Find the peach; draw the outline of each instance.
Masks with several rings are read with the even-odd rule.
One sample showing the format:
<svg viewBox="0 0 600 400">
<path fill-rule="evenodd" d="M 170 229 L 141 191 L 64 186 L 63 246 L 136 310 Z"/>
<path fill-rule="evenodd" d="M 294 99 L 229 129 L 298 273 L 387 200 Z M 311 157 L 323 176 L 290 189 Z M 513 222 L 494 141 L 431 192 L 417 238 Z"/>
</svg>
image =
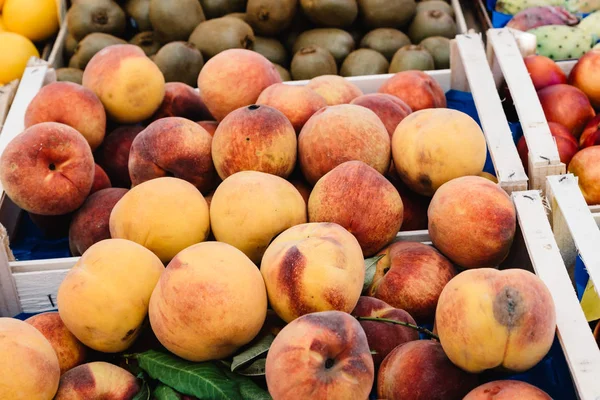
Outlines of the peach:
<svg viewBox="0 0 600 400">
<path fill-rule="evenodd" d="M 135 186 L 147 181 L 160 177 L 171 176 L 185 180 L 191 183 L 202 193 L 209 193 L 215 186 L 216 173 L 211 155 L 211 149 L 212 137 L 208 132 L 196 123 L 181 117 L 166 117 L 157 120 L 152 123 L 136 136 L 132 143 L 129 156 L 128 167 L 132 185 Z"/>
<path fill-rule="evenodd" d="M 67 82 L 55 82 L 42 87 L 28 105 L 25 115 L 25 128 L 43 122 L 59 122 L 70 126 L 82 134 L 93 151 L 99 146 L 105 136 L 106 120 L 106 114 L 102 103 L 92 91 L 78 84 Z"/>
<path fill-rule="evenodd" d="M 214 121 L 198 121 L 197 124 L 204 128 L 211 136 L 215 136 L 214 135 L 219 124 L 218 122 Z"/>
<path fill-rule="evenodd" d="M 404 101 L 410 108 L 413 112 L 416 111 L 429 108 L 442 108 L 446 107 L 446 102 L 445 93 L 437 81 L 422 71 L 404 71 L 395 74 L 385 82 L 378 91 L 380 93 L 386 93 L 397 97 Z"/>
<path fill-rule="evenodd" d="M 68 231 L 70 249 L 73 256 L 78 256 L 82 254 L 90 247 L 94 244 L 102 240 L 110 238 L 109 221 L 110 215 L 112 210 L 118 201 L 127 193 L 128 189 L 118 188 L 108 188 L 99 191 L 89 196 L 80 209 L 75 212 Z"/>
<path fill-rule="evenodd" d="M 389 319 L 417 326 L 415 321 L 410 314 L 403 310 L 395 308 L 381 300 L 377 299 L 373 297 L 361 296 L 355 308 L 352 312 L 352 316 L 359 317 L 359 323 L 365 332 L 371 351 L 374 351 L 373 358 L 375 366 L 378 367 L 389 353 L 396 347 L 404 343 L 420 339 L 418 331 L 412 328 L 386 322 L 365 320 L 360 320 L 360 317 L 365 317 Z"/>
<path fill-rule="evenodd" d="M 228 49 L 216 55 L 206 62 L 198 77 L 198 85 L 202 98 L 212 115 L 219 121 L 232 111 L 255 103 L 263 90 L 273 84 L 282 82 L 281 77 L 272 63 L 263 56 L 253 51 L 244 49 Z"/>
<path fill-rule="evenodd" d="M 297 154 L 297 139 L 293 126 L 283 113 L 272 107 L 268 106 L 255 104 L 232 111 L 219 123 L 212 141 L 212 158 L 216 170 L 220 178 L 224 179 L 237 172 L 250 170 L 268 173 L 286 178 L 291 174 L 295 166 Z"/>
<path fill-rule="evenodd" d="M 60 376 L 60 368 L 57 356 L 51 344 L 36 328 L 22 321 L 11 318 L 0 318 L 0 351 L 2 358 L 0 365 L 0 389 L 3 399 L 18 400 L 53 400 L 58 387 Z"/>
<path fill-rule="evenodd" d="M 360 296 L 364 280 L 364 263 L 360 246 L 355 237 L 337 223 L 308 223 L 294 226 L 286 230 L 274 239 L 265 252 L 260 265 L 260 270 L 266 285 L 270 305 L 280 318 L 288 322 L 310 312 L 337 310 L 349 313 L 354 309 Z"/>
<path fill-rule="evenodd" d="M 450 361 L 439 343 L 431 340 L 418 340 L 403 344 L 395 348 L 384 360 L 378 373 L 377 382 L 377 392 L 378 398 L 392 400 L 400 399 L 413 400 L 459 400 L 477 385 L 478 380 L 477 376 L 461 370 Z"/>
<path fill-rule="evenodd" d="M 370 109 L 377 114 L 383 123 L 391 139 L 396 128 L 401 121 L 412 112 L 409 106 L 403 101 L 397 97 L 388 94 L 380 93 L 374 93 L 372 94 L 363 95 L 354 99 L 350 104 L 359 105 Z"/>
<path fill-rule="evenodd" d="M 142 121 L 153 115 L 162 103 L 165 92 L 165 81 L 162 72 L 145 54 L 141 48 L 135 45 L 127 44 L 119 44 L 106 47 L 94 55 L 85 68 L 82 80 L 82 85 L 94 92 L 101 101 L 108 115 L 115 121 L 119 123 L 129 124 Z"/>
<path fill-rule="evenodd" d="M 211 201 L 210 216 L 213 234 L 218 241 L 227 243 L 239 249 L 255 263 L 259 265 L 265 251 L 275 236 L 293 226 L 307 222 L 306 205 L 302 196 L 291 183 L 278 176 L 256 171 L 241 171 L 225 179 L 217 188 Z"/>
<path fill-rule="evenodd" d="M 59 389 L 54 400 L 73 400 L 96 399 L 132 399 L 140 389 L 139 385 L 135 377 L 128 371 L 115 365 L 105 362 L 91 362 L 74 368 L 66 373 L 61 377 Z"/>
<path fill-rule="evenodd" d="M 162 118 L 169 117 L 180 117 L 192 120 L 213 120 L 212 116 L 196 90 L 187 84 L 179 82 L 169 82 L 165 84 L 165 92 L 163 100 L 160 106 L 151 118 L 152 121 Z"/>
<path fill-rule="evenodd" d="M 479 176 L 489 180 L 492 182 L 497 184 L 498 182 L 497 177 L 494 175 L 490 173 L 482 171 L 476 176 Z"/>
<path fill-rule="evenodd" d="M 94 169 L 94 176 L 91 190 L 90 191 L 90 195 L 100 190 L 112 187 L 111 182 L 108 176 L 104 170 L 97 164 L 95 164 Z"/>
<path fill-rule="evenodd" d="M 67 328 L 62 321 L 58 312 L 48 312 L 35 315 L 25 320 L 25 322 L 31 325 L 41 332 L 51 345 L 57 356 L 60 368 L 61 375 L 84 362 L 87 355 L 87 349 Z"/>
<path fill-rule="evenodd" d="M 367 290 L 368 295 L 372 296 L 384 301 L 393 307 L 405 310 L 420 323 L 428 323 L 433 322 L 439 297 L 444 287 L 458 272 L 449 260 L 432 247 L 421 243 L 413 242 L 395 242 L 379 253 L 384 256 L 377 262 L 375 275 L 371 284 Z"/>
<path fill-rule="evenodd" d="M 357 160 L 364 162 L 383 175 L 387 171 L 390 163 L 390 139 L 385 127 L 377 115 L 372 111 L 364 107 L 344 104 L 345 105 L 329 106 L 321 109 L 314 114 L 305 125 L 298 138 L 298 156 L 301 169 L 307 181 L 313 186 L 322 177 L 334 168 L 346 161 Z"/>
<path fill-rule="evenodd" d="M 468 372 L 477 373 L 496 368 L 519 372 L 528 370 L 539 362 L 548 352 L 554 340 L 556 328 L 555 306 L 550 292 L 541 280 L 533 273 L 520 269 L 509 269 L 502 271 L 490 268 L 479 268 L 462 272 L 452 279 L 441 293 L 436 311 L 435 322 L 440 341 L 445 353 L 455 365 Z"/>
<path fill-rule="evenodd" d="M 365 333 L 356 319 L 342 311 L 324 311 L 305 315 L 293 321 L 283 328 L 273 342 L 267 354 L 266 365 L 266 379 L 269 392 L 273 400 L 296 399 L 367 399 L 371 391 L 374 379 L 374 366 Z"/>
<path fill-rule="evenodd" d="M 43 215 L 60 215 L 69 213 L 81 206 L 91 189 L 94 176 L 94 159 L 88 143 L 78 131 L 66 125 L 54 122 L 43 122 L 30 127 L 9 142 L 0 158 L 0 178 L 5 192 L 13 202 L 25 211 Z"/>
<path fill-rule="evenodd" d="M 579 89 L 573 86 L 562 84 L 558 84 L 550 86 L 538 91 L 538 96 L 548 122 L 555 122 L 560 124 L 567 128 L 576 138 L 580 137 L 583 130 L 587 123 L 595 116 L 595 112 L 585 94 Z"/>
<path fill-rule="evenodd" d="M 106 239 L 91 246 L 69 271 L 59 287 L 57 297 L 59 314 L 66 327 L 85 345 L 95 350 L 107 353 L 114 353 L 126 350 L 135 340 L 139 334 L 143 323 L 147 315 L 150 296 L 164 269 L 163 264 L 154 254 L 138 244 L 131 241 L 120 239 Z"/>
<path fill-rule="evenodd" d="M 403 222 L 400 230 L 403 231 L 426 230 L 428 223 L 427 214 L 428 208 L 431 198 L 426 196 L 421 195 L 413 191 L 400 179 L 392 162 L 389 170 L 386 176 L 388 180 L 392 183 L 399 193 L 403 203 L 404 208 L 403 215 Z"/>
<path fill-rule="evenodd" d="M 459 110 L 441 109 L 427 109 L 415 112 L 406 117 L 397 127 L 392 139 L 392 152 L 395 168 L 402 181 L 412 190 L 422 195 L 432 196 L 441 185 L 455 178 L 463 176 L 479 174 L 483 169 L 487 155 L 487 147 L 485 138 L 479 125 L 468 115 Z"/>
<path fill-rule="evenodd" d="M 540 55 L 531 55 L 524 58 L 524 62 L 533 84 L 537 92 L 538 91 L 549 86 L 559 84 L 567 84 L 567 77 L 560 67 L 550 58 Z"/>
<path fill-rule="evenodd" d="M 311 192 L 308 204 L 309 222 L 334 222 L 345 228 L 357 238 L 365 257 L 374 255 L 394 238 L 400 229 L 403 219 L 403 203 L 397 191 L 385 177 L 366 164 L 360 161 L 348 161 L 336 167 L 319 180 Z"/>
<path fill-rule="evenodd" d="M 600 144 L 600 114 L 598 114 L 587 123 L 585 127 L 579 140 L 579 145 L 584 148 Z"/>
<path fill-rule="evenodd" d="M 267 306 L 267 296 L 264 283 L 256 266 L 239 250 L 228 244 L 216 242 L 207 242 L 192 246 L 182 251 L 170 262 L 152 294 L 149 315 L 152 328 L 160 342 L 170 351 L 182 358 L 192 361 L 201 361 L 221 359 L 230 356 L 242 346 L 250 342 L 259 332 L 266 318 Z"/>
<path fill-rule="evenodd" d="M 325 99 L 327 105 L 332 106 L 342 104 L 348 104 L 354 99 L 364 94 L 357 86 L 348 80 L 337 75 L 321 75 L 310 80 L 306 86 L 314 91 Z"/>
<path fill-rule="evenodd" d="M 112 210 L 109 221 L 111 237 L 125 239 L 138 243 L 152 251 L 165 263 L 169 261 L 180 251 L 192 245 L 206 240 L 210 229 L 208 205 L 200 192 L 190 183 L 181 179 L 170 177 L 163 177 L 147 181 L 136 186 L 127 192 L 117 203 Z"/>
<path fill-rule="evenodd" d="M 532 400 L 553 400 L 550 396 L 540 389 L 532 385 L 525 382 L 513 380 L 499 380 L 486 383 L 474 389 L 465 396 L 462 400 L 519 400 L 523 399 Z"/>
<path fill-rule="evenodd" d="M 600 147 L 596 146 L 592 146 L 583 149 L 576 153 L 569 164 L 568 171 L 578 177 L 578 185 L 588 205 L 595 205 L 600 204 Z"/>
<path fill-rule="evenodd" d="M 570 84 L 580 89 L 589 99 L 593 107 L 600 108 L 600 84 L 597 77 L 600 69 L 600 49 L 593 49 L 582 56 L 571 71 L 569 75 L 569 84 Z"/>
<path fill-rule="evenodd" d="M 516 231 L 516 213 L 515 208 L 508 194 L 497 185 L 485 178 L 476 176 L 468 176 L 455 179 L 443 185 L 433 197 L 428 210 L 428 228 L 433 245 L 443 254 L 460 267 L 465 268 L 496 267 L 508 256 Z"/>
<path fill-rule="evenodd" d="M 128 163 L 131 146 L 135 137 L 145 128 L 140 125 L 125 125 L 115 129 L 105 137 L 105 139 L 95 153 L 96 161 L 104 170 L 107 174 L 114 187 L 131 188 L 131 180 L 129 174 Z"/>
<path fill-rule="evenodd" d="M 577 140 L 566 127 L 554 122 L 549 122 L 550 131 L 555 140 L 561 162 L 568 166 L 572 158 L 579 150 L 579 145 Z M 517 144 L 517 149 L 525 170 L 525 172 L 528 172 L 528 147 L 524 136 L 522 136 Z"/>
<path fill-rule="evenodd" d="M 323 97 L 309 87 L 303 86 L 294 86 L 278 83 L 270 86 L 263 91 L 257 99 L 256 104 L 264 105 L 274 107 L 285 115 L 292 124 L 296 132 L 300 133 L 301 129 L 312 115 L 320 109 L 328 105 Z"/>
</svg>

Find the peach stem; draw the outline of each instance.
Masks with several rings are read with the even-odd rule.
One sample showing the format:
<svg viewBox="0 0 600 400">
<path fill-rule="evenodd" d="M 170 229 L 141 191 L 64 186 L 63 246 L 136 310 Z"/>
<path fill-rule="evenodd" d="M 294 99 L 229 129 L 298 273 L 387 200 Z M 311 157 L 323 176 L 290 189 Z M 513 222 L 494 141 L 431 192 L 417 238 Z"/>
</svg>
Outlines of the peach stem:
<svg viewBox="0 0 600 400">
<path fill-rule="evenodd" d="M 390 319 L 374 317 L 354 317 L 360 321 L 372 321 L 385 322 L 403 326 L 413 329 L 417 330 L 418 332 L 423 333 L 438 341 L 439 341 L 439 337 L 435 334 L 427 329 L 426 328 L 415 325 L 400 321 Z"/>
</svg>

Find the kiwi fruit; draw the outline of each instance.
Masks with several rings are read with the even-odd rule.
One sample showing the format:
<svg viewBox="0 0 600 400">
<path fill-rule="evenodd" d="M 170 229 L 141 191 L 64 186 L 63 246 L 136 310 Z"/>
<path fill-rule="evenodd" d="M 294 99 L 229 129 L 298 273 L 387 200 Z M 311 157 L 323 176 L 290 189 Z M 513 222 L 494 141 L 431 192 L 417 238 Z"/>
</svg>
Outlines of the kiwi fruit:
<svg viewBox="0 0 600 400">
<path fill-rule="evenodd" d="M 425 48 L 433 57 L 434 63 L 436 69 L 450 69 L 450 39 L 443 37 L 437 36 L 433 36 L 423 40 L 419 45 Z"/>
<path fill-rule="evenodd" d="M 418 70 L 425 71 L 435 69 L 433 57 L 424 47 L 417 45 L 407 45 L 396 52 L 390 64 L 389 73 L 395 73 L 410 70 Z"/>
<path fill-rule="evenodd" d="M 289 71 L 280 65 L 278 64 L 273 64 L 278 72 L 283 82 L 284 81 L 292 81 L 291 76 Z"/>
<path fill-rule="evenodd" d="M 289 27 L 296 12 L 297 6 L 297 0 L 248 0 L 246 10 L 247 20 L 250 25 L 257 34 L 267 36 L 274 36 Z"/>
<path fill-rule="evenodd" d="M 150 22 L 149 15 L 149 10 L 150 0 L 127 0 L 125 3 L 124 8 L 127 15 L 135 22 L 135 26 L 140 32 L 152 30 L 152 26 Z"/>
<path fill-rule="evenodd" d="M 72 57 L 78 44 L 78 42 L 72 35 L 68 34 L 66 37 L 65 42 L 64 53 L 66 57 L 67 58 L 68 58 Z"/>
<path fill-rule="evenodd" d="M 304 13 L 311 21 L 320 26 L 333 27 L 346 27 L 351 25 L 357 17 L 358 13 L 358 6 L 356 0 L 300 0 L 300 4 Z"/>
<path fill-rule="evenodd" d="M 293 49 L 294 54 L 298 52 L 301 48 L 312 46 L 319 46 L 329 51 L 336 61 L 336 63 L 341 63 L 351 51 L 355 49 L 355 42 L 351 35 L 346 31 L 335 28 L 318 28 L 302 32 L 297 38 L 294 44 Z"/>
<path fill-rule="evenodd" d="M 111 0 L 89 0 L 84 2 L 79 2 L 73 5 L 67 12 L 66 19 L 70 34 L 75 40 L 79 41 L 91 33 L 105 33 L 117 36 L 121 35 L 125 32 L 126 24 L 126 19 L 125 12 L 121 9 L 117 3 Z"/>
<path fill-rule="evenodd" d="M 390 62 L 394 55 L 401 47 L 411 44 L 409 37 L 404 33 L 396 29 L 388 28 L 378 28 L 367 33 L 362 39 L 359 47 L 372 49 L 382 54 Z"/>
<path fill-rule="evenodd" d="M 56 69 L 56 73 L 57 81 L 64 81 L 76 83 L 82 85 L 83 70 L 76 68 L 60 68 Z"/>
<path fill-rule="evenodd" d="M 294 54 L 291 64 L 290 72 L 294 80 L 306 80 L 311 79 L 317 76 L 326 75 L 337 75 L 338 69 L 334 58 L 329 51 L 324 48 L 316 46 L 307 46 L 309 47 L 302 48 Z"/>
<path fill-rule="evenodd" d="M 370 28 L 379 28 L 383 27 L 396 28 L 402 27 L 408 24 L 415 15 L 416 11 L 416 4 L 414 0 L 358 0 L 359 12 L 365 25 Z"/>
<path fill-rule="evenodd" d="M 297 38 L 302 32 L 315 28 L 314 24 L 305 16 L 303 12 L 297 12 L 292 21 L 291 25 L 282 34 L 285 38 L 282 42 L 288 51 L 288 52 L 293 53 L 293 47 L 295 42 Z"/>
<path fill-rule="evenodd" d="M 252 28 L 246 23 L 240 19 L 227 17 L 223 17 L 201 22 L 194 30 L 190 36 L 188 41 L 192 43 L 199 49 L 206 60 L 223 51 L 229 49 L 234 48 L 253 49 L 255 38 Z"/>
<path fill-rule="evenodd" d="M 441 36 L 451 39 L 455 37 L 457 33 L 457 29 L 456 24 L 453 18 L 445 12 L 438 10 L 427 10 L 418 13 L 412 21 L 408 30 L 408 34 L 413 44 L 414 43 L 419 43 L 425 38 L 433 36 Z"/>
<path fill-rule="evenodd" d="M 418 3 L 416 9 L 416 14 L 422 11 L 433 10 L 437 10 L 444 11 L 452 17 L 454 17 L 454 10 L 449 4 L 442 0 L 431 0 L 427 1 L 423 1 Z"/>
<path fill-rule="evenodd" d="M 132 38 L 128 43 L 139 46 L 145 53 L 149 57 L 155 54 L 161 47 L 160 43 L 155 36 L 155 32 L 151 31 L 148 31 L 139 33 Z"/>
<path fill-rule="evenodd" d="M 246 19 L 246 13 L 242 12 L 236 12 L 234 13 L 226 14 L 225 17 L 231 17 L 240 19 L 245 22 L 247 22 Z"/>
<path fill-rule="evenodd" d="M 109 46 L 119 44 L 126 44 L 128 43 L 124 40 L 106 33 L 91 33 L 78 43 L 77 47 L 74 54 L 69 63 L 69 67 L 84 69 L 92 57 L 101 50 Z"/>
<path fill-rule="evenodd" d="M 279 64 L 283 66 L 287 65 L 288 61 L 287 56 L 287 52 L 283 44 L 276 39 L 272 38 L 268 38 L 256 36 L 255 39 L 253 50 L 261 54 L 270 61 L 275 64 Z"/>
<path fill-rule="evenodd" d="M 390 65 L 387 59 L 381 54 L 374 50 L 363 48 L 354 51 L 348 55 L 342 64 L 340 70 L 340 75 L 346 77 L 351 76 L 374 75 L 387 73 Z"/>
<path fill-rule="evenodd" d="M 204 64 L 204 60 L 201 53 L 192 43 L 180 41 L 175 41 L 165 45 L 154 55 L 153 60 L 162 72 L 166 82 L 182 82 L 193 87 L 197 87 L 198 76 Z"/>
<path fill-rule="evenodd" d="M 149 17 L 153 29 L 157 34 L 158 39 L 163 43 L 186 40 L 197 26 L 206 19 L 202 8 L 198 0 L 150 0 Z"/>
<path fill-rule="evenodd" d="M 211 19 L 221 17 L 231 13 L 240 12 L 244 11 L 246 4 L 246 0 L 200 0 L 200 3 L 207 18 L 207 19 Z"/>
</svg>

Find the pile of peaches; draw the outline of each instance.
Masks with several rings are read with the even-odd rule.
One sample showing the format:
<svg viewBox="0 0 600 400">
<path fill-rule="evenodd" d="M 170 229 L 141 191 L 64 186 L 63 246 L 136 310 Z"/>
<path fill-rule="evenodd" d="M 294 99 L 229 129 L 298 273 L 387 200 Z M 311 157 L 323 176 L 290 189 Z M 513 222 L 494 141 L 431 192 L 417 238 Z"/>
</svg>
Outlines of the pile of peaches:
<svg viewBox="0 0 600 400">
<path fill-rule="evenodd" d="M 227 359 L 251 345 L 266 329 L 276 335 L 264 361 L 266 386 L 272 399 L 366 399 L 373 390 L 384 399 L 487 399 L 490 392 L 510 398 L 550 399 L 545 392 L 526 383 L 507 380 L 484 383 L 478 374 L 491 369 L 526 371 L 543 359 L 553 343 L 556 328 L 554 303 L 548 289 L 536 275 L 521 269 L 497 270 L 510 253 L 516 230 L 516 212 L 510 197 L 483 171 L 487 147 L 480 126 L 467 114 L 446 108 L 445 93 L 436 81 L 421 71 L 403 71 L 386 80 L 377 93 L 364 94 L 357 86 L 339 76 L 320 76 L 303 86 L 283 84 L 273 65 L 259 53 L 238 49 L 224 51 L 209 60 L 198 77 L 198 91 L 182 83 L 165 83 L 159 70 L 136 45 L 114 45 L 97 52 L 84 71 L 82 84 L 55 82 L 42 88 L 26 110 L 25 129 L 8 144 L 0 159 L 0 178 L 7 195 L 47 232 L 66 225 L 72 254 L 81 256 L 57 290 L 58 312 L 42 313 L 23 323 L 11 318 L 0 319 L 0 397 L 14 399 L 134 398 L 140 387 L 133 375 L 119 366 L 89 361 L 89 351 L 113 354 L 131 352 L 140 335 L 151 333 L 164 350 L 193 363 Z M 428 229 L 432 245 L 396 240 L 398 230 Z M 418 326 L 434 323 L 433 333 Z"/>
</svg>

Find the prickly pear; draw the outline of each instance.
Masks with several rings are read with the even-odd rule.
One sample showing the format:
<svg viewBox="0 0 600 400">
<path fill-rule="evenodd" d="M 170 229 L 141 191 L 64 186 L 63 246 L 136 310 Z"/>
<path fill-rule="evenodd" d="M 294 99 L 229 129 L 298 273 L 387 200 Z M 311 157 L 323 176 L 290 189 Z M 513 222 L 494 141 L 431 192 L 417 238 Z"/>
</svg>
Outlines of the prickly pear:
<svg viewBox="0 0 600 400">
<path fill-rule="evenodd" d="M 495 7 L 496 11 L 507 14 L 514 15 L 528 8 L 540 6 L 560 6 L 564 4 L 564 0 L 498 0 Z"/>
<path fill-rule="evenodd" d="M 565 0 L 566 8 L 570 11 L 574 13 L 591 13 L 600 10 L 600 0 Z"/>
<path fill-rule="evenodd" d="M 508 22 L 507 27 L 523 31 L 527 31 L 541 26 L 552 25 L 566 25 L 571 26 L 575 25 L 580 21 L 577 17 L 566 10 L 565 8 L 556 6 L 541 6 L 527 9 L 518 13 Z"/>
<path fill-rule="evenodd" d="M 555 60 L 577 59 L 590 50 L 593 44 L 593 35 L 579 28 L 561 25 L 549 25 L 535 28 L 527 32 L 537 35 L 537 45 L 536 54 L 545 56 Z"/>
<path fill-rule="evenodd" d="M 600 38 L 600 11 L 597 11 L 582 19 L 578 26 L 578 28 L 582 29 L 594 35 L 595 35 L 596 39 Z"/>
</svg>

